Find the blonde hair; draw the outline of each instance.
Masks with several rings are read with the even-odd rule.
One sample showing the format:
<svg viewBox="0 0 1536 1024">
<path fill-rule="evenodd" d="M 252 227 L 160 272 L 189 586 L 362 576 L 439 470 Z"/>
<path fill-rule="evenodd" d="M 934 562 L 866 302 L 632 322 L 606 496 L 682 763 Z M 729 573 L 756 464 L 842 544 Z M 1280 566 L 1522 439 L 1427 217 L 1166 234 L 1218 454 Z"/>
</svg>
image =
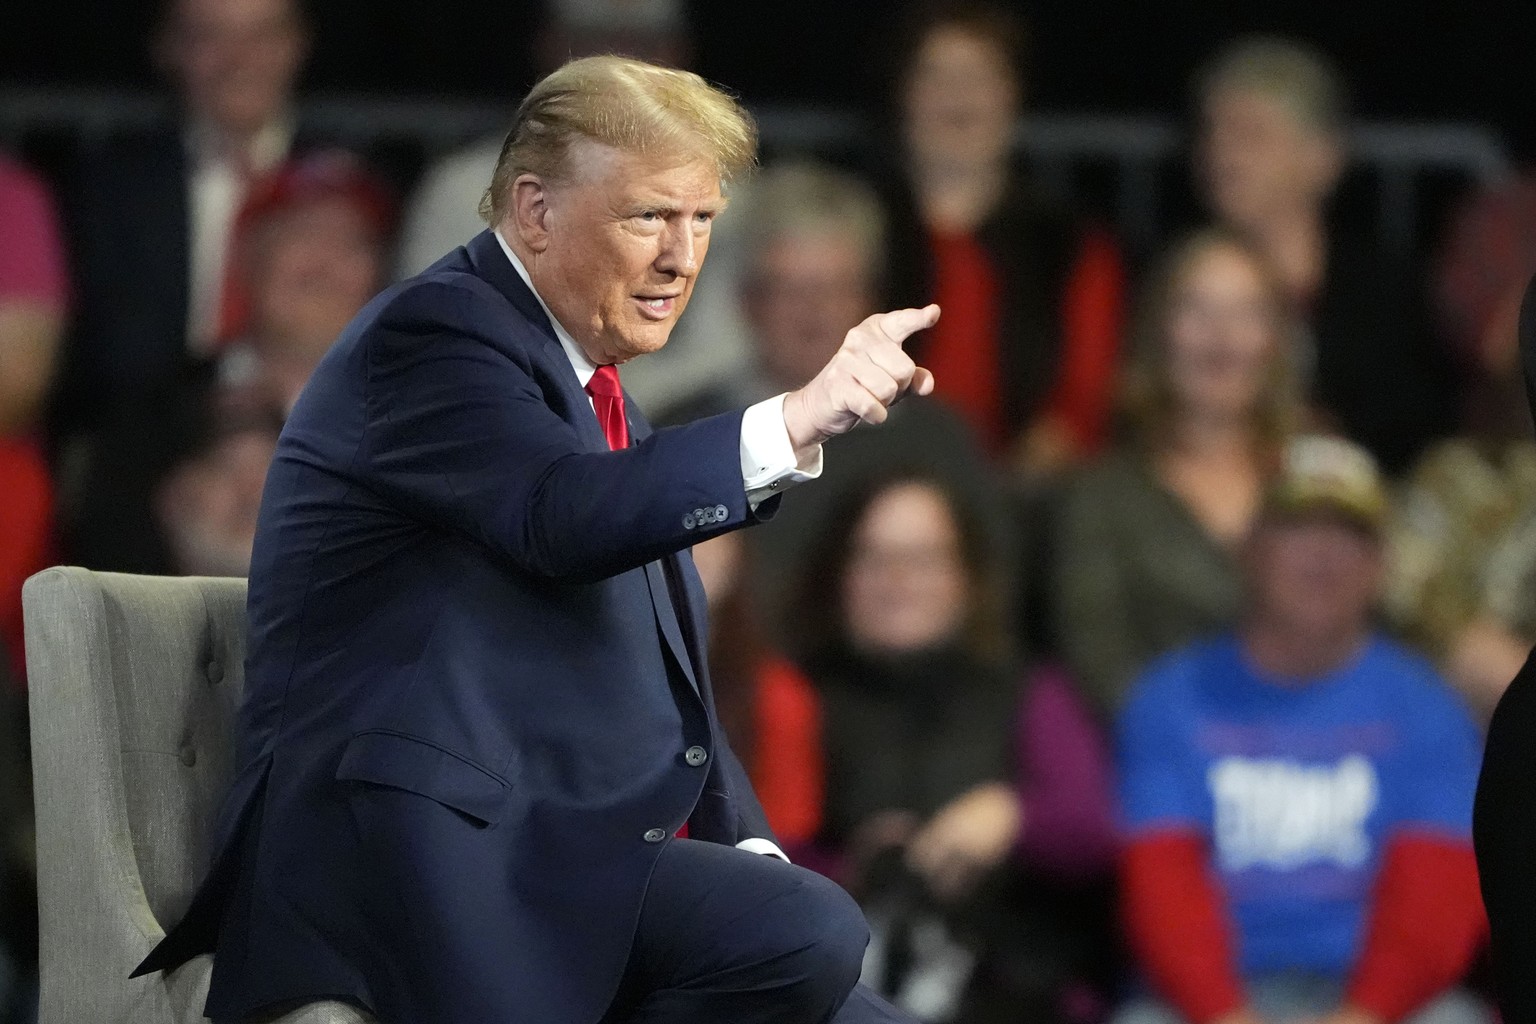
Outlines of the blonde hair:
<svg viewBox="0 0 1536 1024">
<path fill-rule="evenodd" d="M 836 235 L 854 240 L 873 278 L 884 262 L 886 231 L 885 215 L 879 199 L 869 185 L 856 176 L 813 161 L 801 159 L 773 165 L 756 177 L 747 198 L 742 231 L 749 247 L 748 263 L 755 263 L 765 248 L 783 237 Z"/>
<path fill-rule="evenodd" d="M 1298 428 L 1302 419 L 1302 409 L 1299 358 L 1303 343 L 1302 327 L 1295 314 L 1284 288 L 1268 260 L 1241 234 L 1225 227 L 1209 227 L 1189 234 L 1165 252 L 1141 297 L 1133 324 L 1129 357 L 1121 376 L 1119 407 L 1123 426 L 1143 450 L 1157 450 L 1169 442 L 1178 412 L 1178 402 L 1169 370 L 1168 323 L 1177 296 L 1189 277 L 1196 262 L 1215 250 L 1226 249 L 1237 252 L 1258 272 L 1272 313 L 1274 342 L 1261 395 L 1250 416 L 1250 428 L 1261 451 L 1276 455 Z"/>
<path fill-rule="evenodd" d="M 493 226 L 502 219 L 513 182 L 522 174 L 534 174 L 546 181 L 562 181 L 570 176 L 569 148 L 581 137 L 631 153 L 701 157 L 714 163 L 723 184 L 744 175 L 755 164 L 757 141 L 756 123 L 736 99 L 694 74 L 617 56 L 597 56 L 571 61 L 538 82 L 520 104 L 479 207 L 480 216 Z"/>
<path fill-rule="evenodd" d="M 1304 125 L 1317 132 L 1331 134 L 1343 129 L 1347 116 L 1346 88 L 1333 63 L 1319 51 L 1304 44 L 1275 36 L 1251 36 L 1239 40 L 1220 51 L 1198 74 L 1196 92 L 1199 103 L 1207 103 L 1213 95 L 1230 90 L 1261 93 L 1283 103 Z"/>
</svg>

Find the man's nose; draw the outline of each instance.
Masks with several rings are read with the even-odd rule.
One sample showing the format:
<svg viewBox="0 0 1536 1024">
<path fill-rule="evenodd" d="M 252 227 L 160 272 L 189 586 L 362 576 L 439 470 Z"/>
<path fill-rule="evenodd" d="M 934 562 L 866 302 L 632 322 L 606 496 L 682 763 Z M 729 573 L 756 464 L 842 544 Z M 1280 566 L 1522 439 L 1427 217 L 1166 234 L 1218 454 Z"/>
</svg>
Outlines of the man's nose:
<svg viewBox="0 0 1536 1024">
<path fill-rule="evenodd" d="M 663 236 L 661 249 L 656 262 L 657 269 L 681 277 L 690 277 L 698 272 L 698 258 L 695 239 L 690 224 L 684 223 L 680 225 L 670 225 Z"/>
</svg>

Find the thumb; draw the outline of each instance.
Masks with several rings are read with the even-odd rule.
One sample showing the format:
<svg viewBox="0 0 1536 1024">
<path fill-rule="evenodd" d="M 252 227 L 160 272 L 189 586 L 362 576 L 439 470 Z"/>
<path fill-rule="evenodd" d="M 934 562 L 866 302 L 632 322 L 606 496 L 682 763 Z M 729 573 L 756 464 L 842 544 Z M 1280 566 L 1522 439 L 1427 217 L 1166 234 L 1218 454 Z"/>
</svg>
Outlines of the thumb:
<svg viewBox="0 0 1536 1024">
<path fill-rule="evenodd" d="M 892 341 L 901 344 L 913 333 L 932 327 L 939 320 L 940 308 L 935 303 L 919 309 L 902 309 L 876 315 L 876 325 L 885 336 Z"/>
</svg>

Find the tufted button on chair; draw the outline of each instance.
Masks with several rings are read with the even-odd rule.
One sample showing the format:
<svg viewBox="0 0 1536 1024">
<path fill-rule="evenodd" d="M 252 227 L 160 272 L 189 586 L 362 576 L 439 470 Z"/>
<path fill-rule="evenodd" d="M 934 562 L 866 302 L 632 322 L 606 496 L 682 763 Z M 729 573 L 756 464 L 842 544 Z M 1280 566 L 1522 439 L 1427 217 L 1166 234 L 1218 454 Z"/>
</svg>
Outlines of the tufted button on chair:
<svg viewBox="0 0 1536 1024">
<path fill-rule="evenodd" d="M 200 1024 L 213 958 L 202 955 L 175 971 L 130 980 L 127 976 L 184 912 L 208 862 L 207 837 L 233 770 L 233 718 L 244 682 L 245 580 L 143 577 L 54 567 L 28 580 L 23 591 L 31 717 L 40 917 L 41 1024 Z M 371 1024 L 373 1018 L 346 1003 L 322 1001 L 273 1018 L 273 1024 Z"/>
</svg>

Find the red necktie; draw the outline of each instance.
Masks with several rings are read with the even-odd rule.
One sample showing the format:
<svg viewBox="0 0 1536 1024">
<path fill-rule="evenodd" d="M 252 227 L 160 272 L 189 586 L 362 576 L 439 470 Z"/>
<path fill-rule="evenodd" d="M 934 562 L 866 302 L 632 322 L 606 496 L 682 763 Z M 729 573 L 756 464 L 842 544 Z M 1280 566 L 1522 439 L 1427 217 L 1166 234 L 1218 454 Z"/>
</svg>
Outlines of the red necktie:
<svg viewBox="0 0 1536 1024">
<path fill-rule="evenodd" d="M 624 409 L 624 398 L 617 367 L 613 365 L 599 366 L 585 387 L 586 392 L 591 396 L 595 413 L 611 450 L 618 450 L 629 447 L 629 434 Z M 680 838 L 688 838 L 689 829 L 686 821 L 675 834 Z"/>
<path fill-rule="evenodd" d="M 624 397 L 617 368 L 613 365 L 599 366 L 584 389 L 591 396 L 595 413 L 611 450 L 619 450 L 629 447 L 629 435 L 624 406 Z"/>
</svg>

